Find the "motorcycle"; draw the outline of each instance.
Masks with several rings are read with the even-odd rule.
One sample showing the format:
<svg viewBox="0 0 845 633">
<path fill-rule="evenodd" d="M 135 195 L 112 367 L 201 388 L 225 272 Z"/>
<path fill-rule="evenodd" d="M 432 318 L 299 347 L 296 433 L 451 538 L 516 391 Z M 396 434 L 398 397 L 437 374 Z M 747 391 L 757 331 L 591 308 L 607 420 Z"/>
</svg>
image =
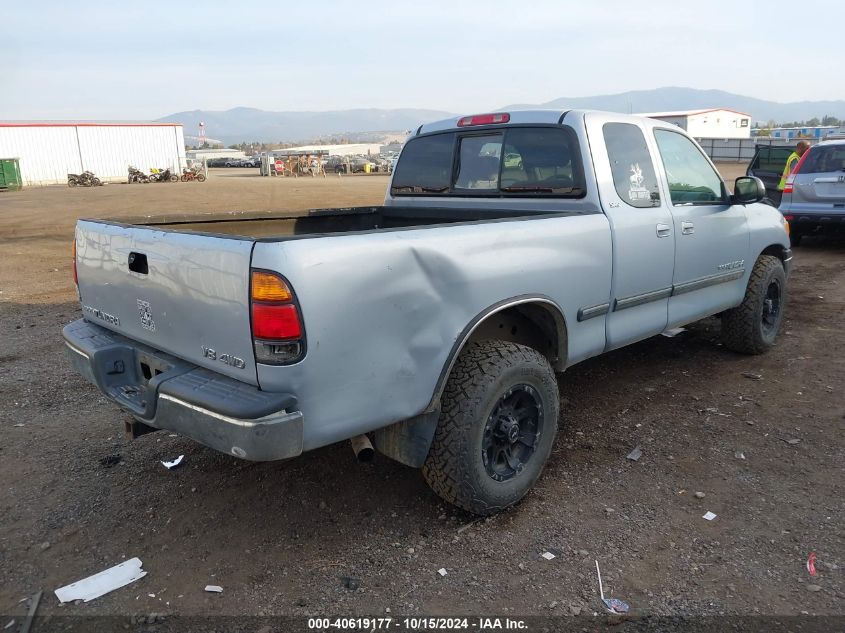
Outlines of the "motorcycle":
<svg viewBox="0 0 845 633">
<path fill-rule="evenodd" d="M 139 183 L 149 183 L 150 181 L 149 176 L 133 166 L 128 166 L 128 184 Z"/>
<path fill-rule="evenodd" d="M 86 187 L 98 186 L 102 185 L 101 180 L 96 177 L 91 171 L 85 171 L 81 174 L 67 174 L 69 187 L 85 186 Z"/>
<path fill-rule="evenodd" d="M 197 169 L 184 169 L 181 177 L 181 181 L 186 182 L 195 180 L 199 182 L 204 182 L 206 179 L 206 175 L 201 171 Z"/>
<path fill-rule="evenodd" d="M 170 169 L 163 170 L 157 169 L 151 169 L 150 180 L 152 182 L 175 182 L 179 181 L 179 176 L 172 173 Z"/>
</svg>

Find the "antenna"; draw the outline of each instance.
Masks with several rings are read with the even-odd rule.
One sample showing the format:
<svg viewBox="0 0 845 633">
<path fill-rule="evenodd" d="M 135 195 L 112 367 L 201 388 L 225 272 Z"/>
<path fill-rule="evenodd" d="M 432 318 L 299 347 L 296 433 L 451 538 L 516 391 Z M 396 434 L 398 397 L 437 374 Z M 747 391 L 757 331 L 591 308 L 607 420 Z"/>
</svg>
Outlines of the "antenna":
<svg viewBox="0 0 845 633">
<path fill-rule="evenodd" d="M 201 147 L 206 144 L 205 124 L 204 121 L 200 121 L 198 127 L 198 134 L 199 146 Z"/>
</svg>

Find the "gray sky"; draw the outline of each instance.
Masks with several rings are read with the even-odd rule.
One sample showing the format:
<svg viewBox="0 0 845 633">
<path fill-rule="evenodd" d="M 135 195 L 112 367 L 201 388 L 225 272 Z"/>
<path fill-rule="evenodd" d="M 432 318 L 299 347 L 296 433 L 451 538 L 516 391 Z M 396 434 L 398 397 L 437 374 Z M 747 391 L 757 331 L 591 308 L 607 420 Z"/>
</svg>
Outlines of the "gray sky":
<svg viewBox="0 0 845 633">
<path fill-rule="evenodd" d="M 362 107 L 439 109 L 460 112 L 481 111 L 510 103 L 538 103 L 565 96 L 576 97 L 669 86 L 713 88 L 781 102 L 845 98 L 845 83 L 835 77 L 845 56 L 845 38 L 825 28 L 841 17 L 841 3 L 817 0 L 752 2 L 712 0 L 707 2 L 597 0 L 593 2 L 468 0 L 434 1 L 333 0 L 260 2 L 85 2 L 82 10 L 67 2 L 30 2 L 5 2 L 0 30 L 0 53 L 4 75 L 0 84 L 0 119 L 152 119 L 185 110 L 248 106 L 271 110 L 326 110 Z M 800 39 L 789 34 L 803 27 Z"/>
</svg>

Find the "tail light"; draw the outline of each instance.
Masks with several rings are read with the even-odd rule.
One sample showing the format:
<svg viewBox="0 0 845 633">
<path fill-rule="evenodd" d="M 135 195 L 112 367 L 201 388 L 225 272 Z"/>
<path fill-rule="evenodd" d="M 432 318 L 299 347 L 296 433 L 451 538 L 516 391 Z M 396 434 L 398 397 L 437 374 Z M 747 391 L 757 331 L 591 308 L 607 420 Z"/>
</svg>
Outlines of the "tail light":
<svg viewBox="0 0 845 633">
<path fill-rule="evenodd" d="M 505 123 L 509 122 L 510 116 L 508 113 L 494 113 L 492 114 L 473 115 L 460 118 L 457 123 L 457 127 L 463 127 L 494 124 Z"/>
<path fill-rule="evenodd" d="M 251 287 L 250 291 L 252 332 L 256 361 L 260 363 L 275 365 L 286 365 L 300 360 L 305 350 L 305 340 L 300 311 L 296 303 L 294 295 L 288 283 L 278 274 L 254 269 L 251 273 Z"/>
<path fill-rule="evenodd" d="M 76 238 L 74 238 L 72 246 L 72 271 L 74 284 L 78 287 L 78 281 L 77 258 L 77 247 Z"/>
<path fill-rule="evenodd" d="M 789 193 L 789 194 L 793 193 L 794 189 L 794 180 L 795 176 L 799 173 L 801 168 L 809 154 L 811 150 L 807 149 L 801 157 L 793 170 L 789 175 L 785 181 L 783 193 L 785 194 Z"/>
</svg>

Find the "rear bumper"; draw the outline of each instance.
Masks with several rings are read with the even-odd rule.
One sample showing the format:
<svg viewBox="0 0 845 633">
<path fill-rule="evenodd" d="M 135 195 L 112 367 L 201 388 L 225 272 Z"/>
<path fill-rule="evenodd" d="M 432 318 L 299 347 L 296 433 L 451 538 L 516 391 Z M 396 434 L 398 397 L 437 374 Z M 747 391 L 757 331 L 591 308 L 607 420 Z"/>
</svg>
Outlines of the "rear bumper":
<svg viewBox="0 0 845 633">
<path fill-rule="evenodd" d="M 845 234 L 845 209 L 819 210 L 810 211 L 799 209 L 790 209 L 790 205 L 784 205 L 779 209 L 784 216 L 791 217 L 789 221 L 791 233 L 804 235 L 817 234 Z"/>
<path fill-rule="evenodd" d="M 130 411 L 139 421 L 153 428 L 177 432 L 213 449 L 250 461 L 266 461 L 290 458 L 303 453 L 303 414 L 296 409 L 296 396 L 286 393 L 271 393 L 186 362 L 81 319 L 66 326 L 63 331 L 68 357 L 73 367 L 114 402 Z"/>
</svg>

